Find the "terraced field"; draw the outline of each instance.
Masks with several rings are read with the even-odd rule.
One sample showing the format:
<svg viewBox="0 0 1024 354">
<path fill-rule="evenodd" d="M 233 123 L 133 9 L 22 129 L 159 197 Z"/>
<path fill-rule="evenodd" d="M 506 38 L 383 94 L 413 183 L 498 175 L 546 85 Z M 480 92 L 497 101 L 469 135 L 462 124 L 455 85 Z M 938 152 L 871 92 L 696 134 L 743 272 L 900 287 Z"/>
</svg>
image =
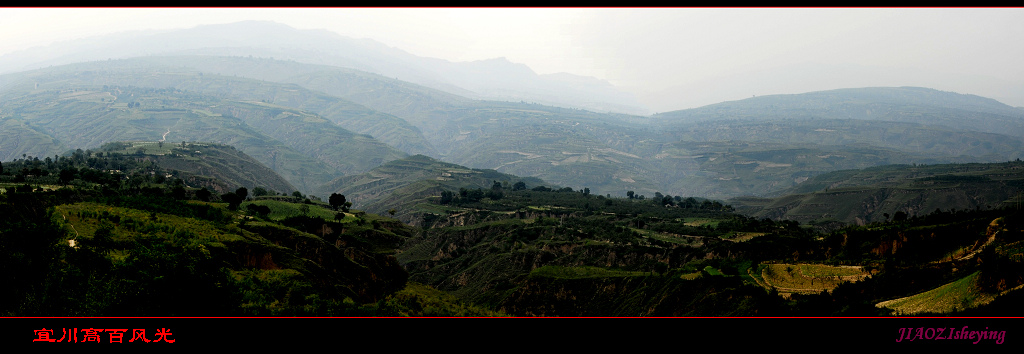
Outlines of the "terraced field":
<svg viewBox="0 0 1024 354">
<path fill-rule="evenodd" d="M 911 315 L 925 313 L 950 313 L 980 306 L 988 303 L 995 299 L 996 294 L 985 293 L 980 290 L 977 284 L 980 272 L 976 272 L 961 279 L 919 294 L 902 298 L 881 302 L 875 305 L 876 307 L 893 309 L 896 315 Z"/>
<path fill-rule="evenodd" d="M 843 282 L 851 282 L 858 281 L 871 276 L 860 267 L 850 266 L 834 266 L 811 264 L 764 264 L 760 269 L 761 277 L 766 285 L 777 290 L 783 294 L 790 294 L 794 293 L 807 294 L 819 293 L 823 291 L 830 291 Z"/>
</svg>

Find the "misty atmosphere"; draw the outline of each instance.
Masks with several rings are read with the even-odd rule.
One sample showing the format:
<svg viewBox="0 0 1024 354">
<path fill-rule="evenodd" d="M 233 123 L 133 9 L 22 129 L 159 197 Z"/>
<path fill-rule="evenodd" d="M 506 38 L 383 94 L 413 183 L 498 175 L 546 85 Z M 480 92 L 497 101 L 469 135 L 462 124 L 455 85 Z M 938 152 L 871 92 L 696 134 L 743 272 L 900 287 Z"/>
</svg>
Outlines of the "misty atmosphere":
<svg viewBox="0 0 1024 354">
<path fill-rule="evenodd" d="M 0 9 L 0 270 L 0 315 L 7 317 L 193 316 L 496 317 L 1023 316 L 1024 278 L 1024 67 L 1019 65 L 1024 39 L 1024 9 L 175 9 Z"/>
</svg>

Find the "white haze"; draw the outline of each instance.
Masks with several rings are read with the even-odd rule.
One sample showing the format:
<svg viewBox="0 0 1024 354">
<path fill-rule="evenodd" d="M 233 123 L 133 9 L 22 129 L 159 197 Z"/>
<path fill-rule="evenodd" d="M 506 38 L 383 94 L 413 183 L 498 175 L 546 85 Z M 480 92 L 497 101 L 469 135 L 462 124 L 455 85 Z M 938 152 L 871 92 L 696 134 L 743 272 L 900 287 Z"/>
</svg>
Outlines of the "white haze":
<svg viewBox="0 0 1024 354">
<path fill-rule="evenodd" d="M 628 9 L 492 9 L 268 9 L 198 8 L 152 9 L 30 9 L 0 8 L 0 55 L 57 42 L 126 31 L 184 29 L 203 24 L 219 24 L 250 20 L 269 20 L 300 29 L 325 29 L 347 37 L 369 38 L 420 56 L 440 58 L 451 61 L 472 61 L 501 57 L 526 65 L 539 74 L 565 72 L 603 79 L 636 96 L 650 111 L 661 112 L 762 95 L 869 86 L 920 86 L 990 97 L 1015 106 L 1024 106 L 1024 66 L 1018 64 L 1024 50 L 1024 8 L 952 9 L 688 9 L 682 8 Z"/>
</svg>

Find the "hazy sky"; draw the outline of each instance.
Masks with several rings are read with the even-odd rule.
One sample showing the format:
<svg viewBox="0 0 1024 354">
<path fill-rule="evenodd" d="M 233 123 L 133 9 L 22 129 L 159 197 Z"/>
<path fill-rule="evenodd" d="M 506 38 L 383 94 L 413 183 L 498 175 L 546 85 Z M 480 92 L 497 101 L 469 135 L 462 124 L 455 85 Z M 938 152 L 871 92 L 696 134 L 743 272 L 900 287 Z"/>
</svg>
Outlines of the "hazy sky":
<svg viewBox="0 0 1024 354">
<path fill-rule="evenodd" d="M 646 98 L 655 110 L 698 104 L 701 86 L 746 98 L 753 94 L 790 93 L 853 86 L 929 85 L 928 78 L 944 77 L 937 88 L 970 94 L 993 85 L 1024 88 L 1024 8 L 957 9 L 661 9 L 554 9 L 546 8 L 524 9 L 238 9 L 234 8 L 156 9 L 46 9 L 0 9 L 0 54 L 59 41 L 131 30 L 187 28 L 202 24 L 228 23 L 246 20 L 270 20 L 301 29 L 326 29 L 345 36 L 373 39 L 418 55 L 463 62 L 500 57 L 528 65 L 539 74 L 564 72 L 601 78 Z M 808 84 L 797 77 L 781 73 L 812 64 L 885 69 L 898 75 L 859 75 L 849 78 L 818 78 L 818 83 Z M 740 83 L 747 73 L 772 83 L 752 83 L 748 93 L 737 87 L 712 87 L 725 75 Z M 673 103 L 653 102 L 655 96 L 687 96 Z M 917 79 L 901 77 L 903 72 L 915 72 Z M 958 84 L 946 77 L 963 78 Z M 1007 102 L 1024 106 L 1024 96 L 1020 102 Z"/>
</svg>

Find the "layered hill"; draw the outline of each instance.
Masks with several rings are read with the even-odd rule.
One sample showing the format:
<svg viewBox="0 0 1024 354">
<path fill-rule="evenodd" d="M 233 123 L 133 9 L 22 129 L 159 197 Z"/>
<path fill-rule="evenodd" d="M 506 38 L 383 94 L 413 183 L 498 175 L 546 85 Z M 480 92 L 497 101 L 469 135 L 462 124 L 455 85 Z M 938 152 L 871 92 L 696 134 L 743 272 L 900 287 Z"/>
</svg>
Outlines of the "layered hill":
<svg viewBox="0 0 1024 354">
<path fill-rule="evenodd" d="M 138 162 L 152 165 L 152 174 L 156 175 L 158 168 L 162 174 L 168 172 L 174 173 L 173 177 L 180 178 L 190 185 L 198 187 L 205 187 L 218 194 L 234 191 L 241 186 L 251 190 L 258 187 L 278 192 L 288 193 L 297 189 L 282 177 L 256 160 L 231 146 L 205 143 L 177 143 L 153 141 L 151 142 L 119 142 L 107 143 L 99 149 L 100 155 L 121 154 Z"/>
<path fill-rule="evenodd" d="M 899 122 L 946 126 L 962 130 L 1024 136 L 1024 111 L 989 98 L 916 87 L 877 87 L 844 89 L 785 95 L 771 95 L 720 103 L 692 109 L 663 113 L 653 116 L 654 120 L 665 126 L 680 126 L 694 123 L 728 119 L 755 121 L 782 119 L 802 120 L 807 119 L 844 119 Z"/>
<path fill-rule="evenodd" d="M 470 62 L 457 62 L 417 56 L 369 39 L 355 39 L 322 30 L 299 30 L 286 25 L 265 21 L 247 21 L 236 23 L 200 26 L 184 30 L 136 32 L 89 38 L 13 53 L 0 57 L 0 72 L 18 71 L 79 62 L 157 55 L 193 55 L 252 56 L 350 68 L 382 75 L 472 98 L 536 102 L 565 107 L 585 107 L 592 110 L 643 113 L 647 110 L 632 96 L 599 79 L 566 74 L 538 75 L 525 65 L 514 63 L 502 58 Z"/>
<path fill-rule="evenodd" d="M 577 189 L 589 188 L 596 194 L 623 196 L 630 191 L 643 195 L 663 193 L 722 199 L 741 196 L 772 197 L 814 176 L 836 170 L 892 164 L 928 164 L 1008 161 L 1021 157 L 1024 146 L 1020 136 L 1013 135 L 1018 110 L 984 98 L 918 88 L 864 88 L 791 95 L 767 96 L 645 117 L 601 113 L 526 103 L 475 100 L 403 81 L 353 69 L 249 57 L 177 56 L 140 58 L 87 63 L 4 76 L 0 86 L 11 92 L 33 92 L 37 82 L 45 86 L 58 82 L 102 95 L 104 85 L 124 91 L 127 85 L 168 93 L 178 92 L 204 98 L 212 116 L 199 120 L 205 134 L 182 140 L 232 143 L 277 171 L 299 189 L 308 192 L 341 175 L 357 174 L 407 154 L 421 154 L 467 167 L 540 178 L 548 182 Z M 63 144 L 61 133 L 10 110 L 0 111 L 0 126 L 9 138 L 0 142 L 8 156 L 45 155 L 76 145 Z M 236 130 L 229 135 L 266 136 L 296 153 L 272 158 L 267 147 L 257 152 L 250 142 L 218 136 L 225 129 Z M 157 140 L 149 133 L 130 135 L 115 140 Z M 241 118 L 245 125 L 214 122 L 225 117 Z M 110 93 L 111 97 L 92 97 L 100 103 L 125 96 Z M 97 143 L 83 140 L 73 144 L 91 144 Z M 172 131 L 167 139 L 178 139 Z M 279 166 L 284 160 L 293 166 Z"/>
<path fill-rule="evenodd" d="M 260 92 L 250 89 L 264 84 L 253 80 L 222 77 L 194 72 L 143 71 L 152 75 L 134 71 L 59 68 L 5 77 L 0 112 L 10 130 L 4 130 L 7 160 L 19 153 L 35 152 L 39 156 L 56 155 L 74 147 L 93 148 L 110 141 L 135 140 L 203 141 L 234 145 L 284 177 L 297 188 L 307 191 L 340 175 L 363 172 L 386 161 L 405 156 L 402 152 L 368 136 L 354 133 L 315 113 L 272 103 L 249 96 L 234 96 L 225 87 L 234 86 L 251 96 Z M 373 116 L 374 112 L 350 103 L 357 108 L 357 116 Z M 344 115 L 345 110 L 332 110 L 333 114 Z M 283 90 L 278 86 L 269 91 Z"/>
<path fill-rule="evenodd" d="M 532 188 L 542 184 L 541 180 L 529 177 L 525 178 L 497 172 L 493 170 L 473 169 L 458 165 L 444 162 L 421 155 L 417 155 L 388 162 L 363 174 L 341 177 L 323 186 L 320 193 L 327 195 L 334 193 L 345 195 L 354 206 L 374 213 L 383 214 L 391 210 L 395 211 L 394 217 L 412 224 L 420 224 L 424 213 L 437 213 L 439 208 L 431 204 L 442 192 L 458 191 L 462 189 L 489 189 L 496 183 L 509 188 L 514 184 L 522 182 L 524 186 Z"/>
<path fill-rule="evenodd" d="M 371 74 L 294 63 L 244 58 L 176 57 L 87 63 L 13 75 L 1 86 L 23 89 L 38 77 L 74 77 L 74 83 L 84 85 L 126 85 L 163 90 L 168 88 L 251 105 L 264 105 L 268 109 L 292 108 L 371 135 L 409 152 L 420 152 L 474 168 L 485 168 L 518 175 L 537 175 L 551 179 L 552 183 L 592 188 L 597 192 L 621 194 L 632 189 L 654 193 L 657 181 L 642 175 L 647 171 L 658 171 L 659 167 L 644 161 L 633 152 L 636 139 L 647 134 L 634 125 L 636 117 L 604 114 L 532 104 L 471 100 Z M 296 137 L 295 127 L 261 125 L 256 128 L 276 139 L 293 138 L 288 144 L 299 145 L 307 143 L 310 139 Z M 265 73 L 253 76 L 300 82 L 313 88 L 205 73 L 201 70 L 221 70 L 224 74 Z M 323 92 L 345 95 L 376 105 L 373 110 Z M 392 159 L 385 150 L 369 151 L 379 158 L 368 160 L 372 164 Z M 232 115 L 262 115 L 236 105 L 228 113 Z M 527 136 L 538 136 L 543 138 L 526 144 L 515 142 Z M 345 147 L 345 151 L 359 152 L 368 145 Z M 316 154 L 311 147 L 294 147 L 308 154 Z M 297 187 L 305 188 L 311 184 L 292 180 Z M 401 113 L 398 118 L 379 111 Z M 342 175 L 355 169 L 342 168 Z M 338 137 L 343 141 L 359 138 Z M 366 156 L 360 152 L 350 156 Z"/>
<path fill-rule="evenodd" d="M 829 219 L 858 224 L 886 221 L 900 213 L 904 218 L 925 215 L 935 211 L 989 209 L 1015 206 L 1024 191 L 1024 165 L 1018 160 L 1014 162 L 983 164 L 891 165 L 854 170 L 837 171 L 813 177 L 785 192 L 782 196 L 769 199 L 747 198 L 737 198 L 730 201 L 741 211 L 754 216 L 793 220 L 804 222 Z"/>
</svg>

